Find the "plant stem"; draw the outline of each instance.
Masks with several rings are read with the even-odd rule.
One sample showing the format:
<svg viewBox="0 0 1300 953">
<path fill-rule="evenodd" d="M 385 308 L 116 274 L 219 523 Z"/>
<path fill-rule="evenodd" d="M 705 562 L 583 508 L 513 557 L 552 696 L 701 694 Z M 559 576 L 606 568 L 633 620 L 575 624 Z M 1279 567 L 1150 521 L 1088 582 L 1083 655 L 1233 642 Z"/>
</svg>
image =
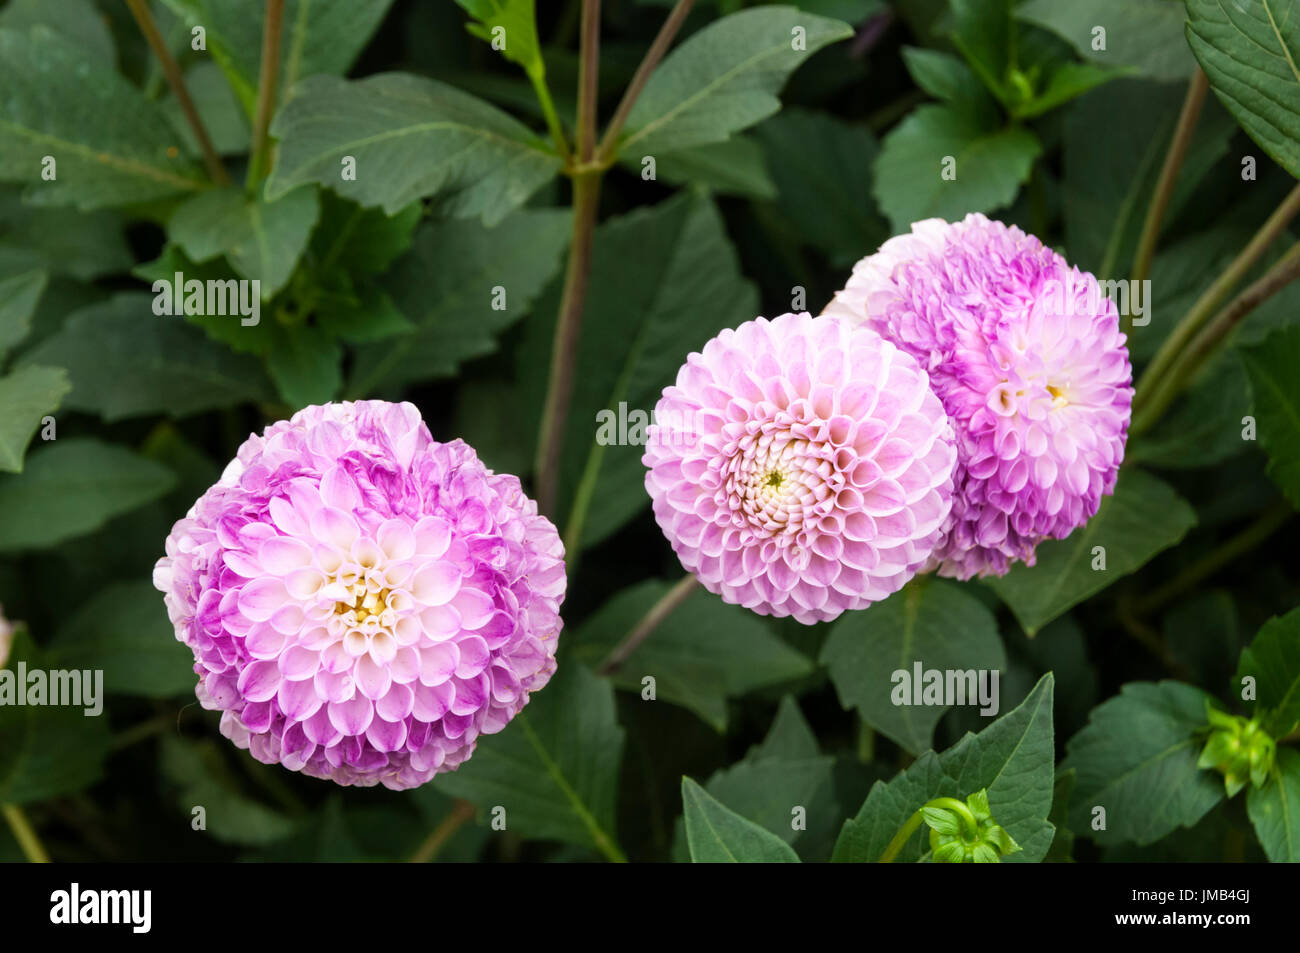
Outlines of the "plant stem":
<svg viewBox="0 0 1300 953">
<path fill-rule="evenodd" d="M 1197 370 L 1245 316 L 1300 275 L 1300 243 L 1297 243 L 1260 278 L 1244 290 L 1216 315 L 1212 321 L 1199 332 L 1170 365 L 1161 377 L 1154 380 L 1146 393 L 1147 399 L 1133 418 L 1130 436 L 1144 432 L 1155 423 L 1173 400 L 1193 378 Z"/>
<path fill-rule="evenodd" d="M 553 340 L 548 388 L 544 404 L 535 465 L 539 509 L 544 515 L 553 516 L 558 487 L 559 469 L 576 365 L 578 345 L 590 274 L 592 241 L 599 199 L 600 173 L 592 172 L 573 179 L 574 197 L 572 233 L 561 303 Z"/>
<path fill-rule="evenodd" d="M 0 810 L 3 814 L 24 854 L 30 863 L 50 863 L 50 858 L 36 832 L 29 822 L 25 814 L 18 805 L 6 803 L 0 806 Z"/>
<path fill-rule="evenodd" d="M 907 820 L 887 846 L 879 858 L 878 863 L 891 863 L 923 821 L 922 809 L 918 809 Z"/>
<path fill-rule="evenodd" d="M 527 72 L 543 112 L 549 133 L 562 159 L 567 163 L 571 160 L 570 148 L 564 134 L 563 129 L 543 72 L 535 73 L 530 70 Z"/>
<path fill-rule="evenodd" d="M 448 814 L 419 846 L 410 858 L 410 863 L 427 863 L 435 860 L 441 849 L 462 826 L 474 817 L 476 808 L 469 801 L 458 799 Z"/>
<path fill-rule="evenodd" d="M 115 751 L 121 750 L 165 731 L 174 724 L 174 717 L 164 714 L 138 723 L 112 737 L 110 744 L 110 750 Z"/>
<path fill-rule="evenodd" d="M 284 0 L 268 0 L 264 25 L 258 88 L 251 155 L 246 182 L 250 194 L 254 194 L 268 170 L 269 128 L 275 104 L 278 83 Z"/>
<path fill-rule="evenodd" d="M 600 15 L 600 0 L 584 0 L 583 4 L 580 39 L 580 58 L 578 82 L 577 121 L 577 152 L 580 163 L 591 163 L 595 152 L 599 62 Z"/>
<path fill-rule="evenodd" d="M 598 209 L 601 169 L 593 164 L 599 63 L 600 0 L 584 0 L 582 10 L 576 144 L 578 168 L 571 166 L 567 169 L 573 180 L 573 223 L 564 285 L 553 341 L 547 391 L 542 413 L 535 464 L 536 494 L 540 512 L 553 517 L 563 446 L 591 266 L 592 241 Z"/>
<path fill-rule="evenodd" d="M 978 835 L 978 823 L 967 805 L 958 799 L 950 797 L 938 797 L 928 802 L 924 807 L 940 808 L 954 812 L 961 817 L 963 825 L 972 837 Z"/>
<path fill-rule="evenodd" d="M 1191 78 L 1178 120 L 1143 226 L 1130 276 L 1133 281 L 1140 281 L 1148 277 L 1157 242 L 1159 231 L 1172 196 L 1175 184 L 1196 127 L 1208 89 L 1208 80 L 1199 66 Z"/>
<path fill-rule="evenodd" d="M 147 43 L 159 61 L 167 81 L 179 105 L 199 144 L 209 176 L 219 185 L 230 185 L 231 180 L 220 158 L 201 118 L 189 94 L 181 72 L 156 25 L 146 0 L 125 0 Z"/>
<path fill-rule="evenodd" d="M 596 669 L 597 675 L 608 675 L 617 670 L 673 611 L 678 608 L 694 590 L 697 583 L 695 577 L 688 574 L 670 589 L 656 602 L 618 646 L 615 647 Z"/>
<path fill-rule="evenodd" d="M 1300 211 L 1300 185 L 1297 184 L 1237 257 L 1200 297 L 1170 334 L 1144 372 L 1138 384 L 1134 402 L 1135 411 L 1140 410 L 1150 398 L 1150 394 L 1167 371 L 1177 360 L 1186 346 L 1232 290 L 1256 264 L 1272 242 Z"/>
<path fill-rule="evenodd" d="M 602 137 L 598 154 L 602 160 L 611 160 L 616 152 L 617 140 L 635 103 L 656 67 L 662 59 L 692 8 L 695 0 L 677 0 L 676 4 L 665 21 L 630 82 L 619 104 Z"/>
<path fill-rule="evenodd" d="M 1177 576 L 1136 603 L 1134 607 L 1135 613 L 1145 615 L 1157 610 L 1200 584 L 1237 558 L 1264 542 L 1296 514 L 1287 501 L 1282 500 L 1275 503 L 1244 529 L 1180 572 Z"/>
</svg>

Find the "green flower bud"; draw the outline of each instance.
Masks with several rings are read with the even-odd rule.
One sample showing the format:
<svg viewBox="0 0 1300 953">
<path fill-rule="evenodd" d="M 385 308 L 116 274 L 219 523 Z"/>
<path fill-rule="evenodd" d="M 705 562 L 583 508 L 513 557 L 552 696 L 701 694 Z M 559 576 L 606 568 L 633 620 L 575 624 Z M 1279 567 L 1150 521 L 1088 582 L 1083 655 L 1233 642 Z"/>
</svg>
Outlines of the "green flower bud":
<svg viewBox="0 0 1300 953">
<path fill-rule="evenodd" d="M 949 797 L 937 798 L 927 803 L 921 810 L 923 819 L 930 828 L 930 842 L 933 860 L 938 863 L 999 863 L 1001 856 L 1021 850 L 1012 837 L 991 817 L 986 790 L 981 790 L 970 795 L 965 802 Z"/>
<path fill-rule="evenodd" d="M 1276 753 L 1275 741 L 1263 731 L 1257 720 L 1229 714 L 1206 704 L 1210 730 L 1205 745 L 1198 760 L 1198 768 L 1216 770 L 1223 774 L 1228 797 L 1232 797 L 1249 783 L 1258 788 L 1263 786 L 1272 770 Z"/>
</svg>

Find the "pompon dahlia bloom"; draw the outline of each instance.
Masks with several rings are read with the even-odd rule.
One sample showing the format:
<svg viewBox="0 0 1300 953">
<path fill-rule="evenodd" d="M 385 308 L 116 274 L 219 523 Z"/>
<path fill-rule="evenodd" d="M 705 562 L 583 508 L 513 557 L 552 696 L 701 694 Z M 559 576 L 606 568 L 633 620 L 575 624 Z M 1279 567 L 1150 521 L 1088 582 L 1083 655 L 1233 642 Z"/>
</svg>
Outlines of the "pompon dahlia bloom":
<svg viewBox="0 0 1300 953">
<path fill-rule="evenodd" d="M 436 443 L 413 405 L 366 401 L 309 407 L 247 439 L 221 478 L 174 527 L 154 573 L 179 639 L 194 651 L 202 706 L 222 711 L 221 732 L 258 759 L 347 785 L 411 788 L 459 765 L 472 754 L 478 736 L 499 731 L 552 676 L 566 579 L 562 543 L 513 476 L 492 474 L 464 442 Z"/>
<path fill-rule="evenodd" d="M 1132 395 L 1130 364 L 1116 309 L 1092 275 L 1071 267 L 1061 256 L 1018 229 L 973 213 L 954 225 L 935 219 L 915 223 L 910 234 L 894 237 L 856 265 L 846 288 L 837 294 L 823 314 L 863 323 L 913 355 L 927 370 L 958 434 L 959 462 L 950 529 L 934 560 L 940 574 L 960 578 L 1005 573 L 1015 559 L 1034 565 L 1036 545 L 1045 538 L 1064 538 L 1096 513 L 1102 497 L 1113 490 L 1125 447 Z"/>
<path fill-rule="evenodd" d="M 866 607 L 899 589 L 928 559 L 950 512 L 955 450 L 950 423 L 916 361 L 869 329 L 802 313 L 751 321 L 721 333 L 689 358 L 657 404 L 643 460 L 655 517 L 682 562 L 710 592 L 765 615 L 792 616 L 803 624 L 833 619 L 846 610 Z"/>
</svg>

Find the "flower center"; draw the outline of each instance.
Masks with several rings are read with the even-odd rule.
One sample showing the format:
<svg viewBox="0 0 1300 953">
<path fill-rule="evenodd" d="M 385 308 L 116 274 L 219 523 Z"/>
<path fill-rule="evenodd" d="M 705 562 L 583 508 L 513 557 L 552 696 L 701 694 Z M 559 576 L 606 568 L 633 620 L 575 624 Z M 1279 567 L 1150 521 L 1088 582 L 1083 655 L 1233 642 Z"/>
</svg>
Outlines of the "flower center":
<svg viewBox="0 0 1300 953">
<path fill-rule="evenodd" d="M 804 529 L 806 523 L 815 522 L 826 498 L 830 495 L 819 447 L 803 439 L 792 439 L 788 432 L 758 435 L 742 441 L 738 452 L 731 460 L 728 493 L 731 497 L 731 506 L 737 518 L 764 537 L 792 537 Z"/>
<path fill-rule="evenodd" d="M 1067 405 L 1068 400 L 1063 389 L 1049 383 L 1046 388 L 1053 399 L 1052 407 L 1058 409 Z"/>
<path fill-rule="evenodd" d="M 363 582 L 358 582 L 351 585 L 350 592 L 353 602 L 337 601 L 334 609 L 335 615 L 346 615 L 350 612 L 355 613 L 356 622 L 363 622 L 372 616 L 378 616 L 388 608 L 389 589 L 371 589 Z"/>
</svg>

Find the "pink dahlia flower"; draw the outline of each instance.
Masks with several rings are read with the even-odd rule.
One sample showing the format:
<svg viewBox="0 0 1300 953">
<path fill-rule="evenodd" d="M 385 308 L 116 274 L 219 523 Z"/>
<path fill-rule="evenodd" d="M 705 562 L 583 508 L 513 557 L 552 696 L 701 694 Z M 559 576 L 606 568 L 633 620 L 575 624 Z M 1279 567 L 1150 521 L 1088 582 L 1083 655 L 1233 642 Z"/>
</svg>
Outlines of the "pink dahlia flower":
<svg viewBox="0 0 1300 953">
<path fill-rule="evenodd" d="M 863 608 L 899 589 L 928 559 L 950 512 L 955 450 L 951 427 L 918 362 L 869 329 L 846 322 L 817 320 L 805 313 L 758 319 L 722 333 L 690 356 L 657 404 L 643 459 L 656 519 L 684 565 L 710 592 L 763 614 L 791 616 L 804 624 L 833 619 L 848 609 Z"/>
<path fill-rule="evenodd" d="M 500 731 L 552 675 L 565 585 L 564 551 L 555 529 L 524 494 L 517 478 L 488 471 L 466 443 L 435 443 L 414 405 L 367 401 L 309 407 L 246 441 L 221 478 L 173 528 L 154 575 L 180 639 L 195 653 L 198 697 L 204 707 L 222 711 L 221 732 L 259 760 L 345 784 L 409 789 L 459 765 L 472 754 L 478 735 Z"/>
<path fill-rule="evenodd" d="M 1102 496 L 1112 492 L 1123 455 L 1132 402 L 1131 369 L 1116 309 L 1091 274 L 1081 272 L 1035 238 L 977 213 L 954 225 L 935 219 L 915 223 L 911 233 L 893 238 L 856 265 L 846 288 L 837 294 L 824 313 L 869 326 L 914 356 L 926 370 L 954 425 L 960 452 L 950 528 L 933 561 L 941 575 L 960 577 L 1005 573 L 1015 559 L 1034 565 L 1036 545 L 1045 538 L 1064 538 L 1096 513 Z"/>
</svg>

